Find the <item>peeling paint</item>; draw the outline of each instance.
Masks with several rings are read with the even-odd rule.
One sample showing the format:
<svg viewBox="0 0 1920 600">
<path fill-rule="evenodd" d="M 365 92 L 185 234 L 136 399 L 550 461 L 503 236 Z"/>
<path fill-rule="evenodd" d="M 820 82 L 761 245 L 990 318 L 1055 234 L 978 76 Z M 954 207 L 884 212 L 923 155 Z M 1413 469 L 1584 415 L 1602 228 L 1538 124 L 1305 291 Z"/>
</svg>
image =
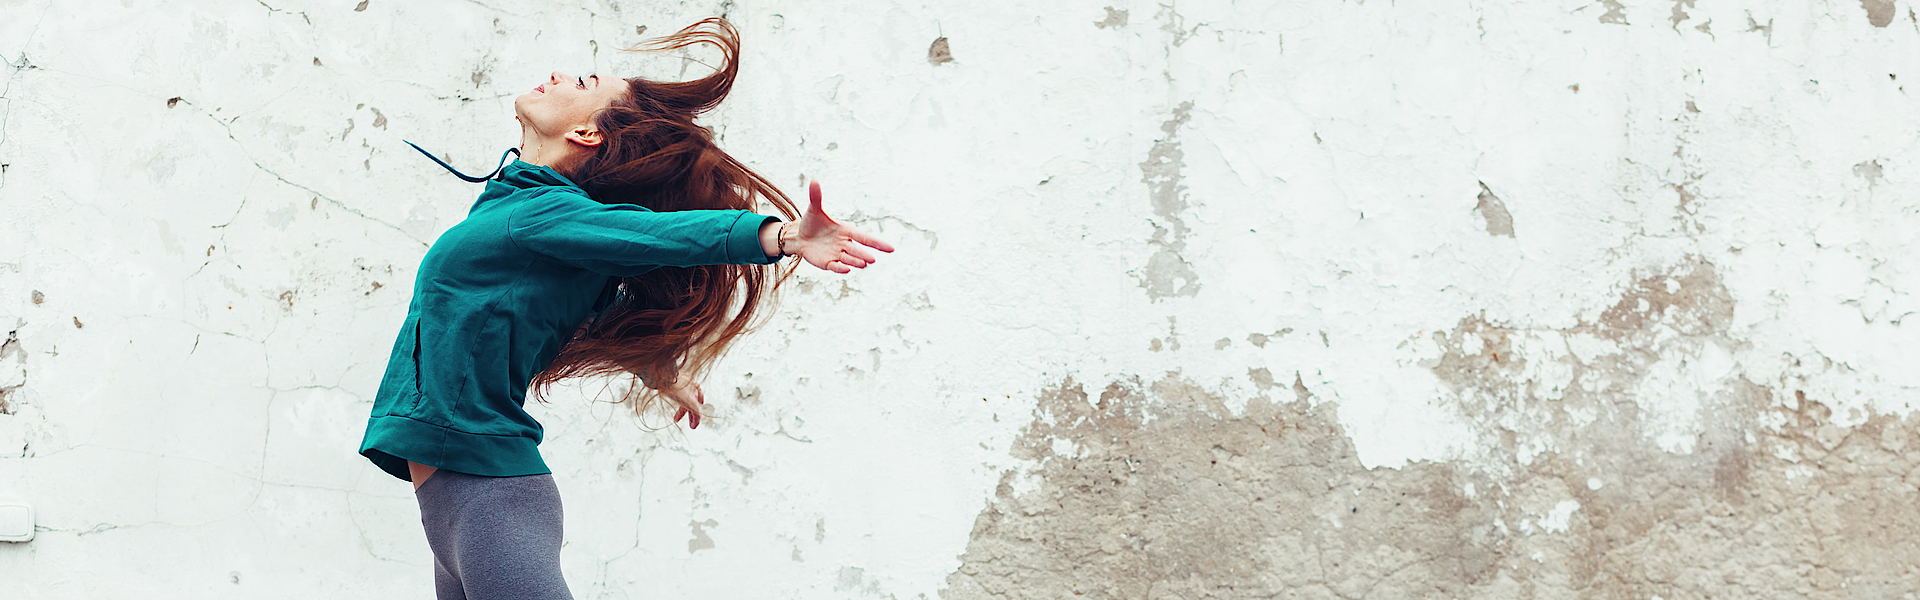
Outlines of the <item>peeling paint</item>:
<svg viewBox="0 0 1920 600">
<path fill-rule="evenodd" d="M 1484 182 L 1479 182 L 1480 192 L 1477 197 L 1477 203 L 1474 211 L 1485 221 L 1485 228 L 1489 235 L 1515 237 L 1512 217 L 1502 200 L 1496 196 Z"/>
<path fill-rule="evenodd" d="M 1399 469 L 1362 467 L 1331 403 L 1316 403 L 1297 376 L 1292 399 L 1272 398 L 1273 377 L 1265 367 L 1247 371 L 1257 391 L 1235 412 L 1223 397 L 1174 372 L 1148 384 L 1134 378 L 1113 381 L 1095 395 L 1071 377 L 1039 394 L 1032 418 L 1011 448 L 1023 465 L 1003 473 L 998 491 L 976 520 L 967 552 L 942 593 L 948 600 L 1045 598 L 1454 597 L 1743 597 L 1790 589 L 1814 597 L 1893 597 L 1920 584 L 1920 572 L 1902 567 L 1920 556 L 1920 505 L 1899 499 L 1914 494 L 1920 458 L 1902 454 L 1920 421 L 1875 414 L 1853 428 L 1836 425 L 1831 411 L 1799 390 L 1771 387 L 1728 372 L 1698 405 L 1686 451 L 1660 445 L 1663 415 L 1635 402 L 1673 361 L 1701 361 L 1730 338 L 1732 304 L 1713 264 L 1692 258 L 1635 280 L 1592 321 L 1561 329 L 1521 329 L 1467 317 L 1451 331 L 1434 334 L 1445 355 L 1429 364 L 1492 453 L 1469 460 L 1413 463 Z"/>
<path fill-rule="evenodd" d="M 1182 176 L 1184 154 L 1178 140 L 1179 131 L 1190 121 L 1193 103 L 1189 101 L 1176 106 L 1171 117 L 1161 125 L 1162 137 L 1150 149 L 1146 160 L 1138 165 L 1143 175 L 1141 181 L 1147 184 L 1152 210 L 1158 219 L 1150 243 L 1155 249 L 1139 279 L 1149 298 L 1156 300 L 1180 296 L 1193 296 L 1201 290 L 1198 275 L 1182 255 L 1189 230 L 1181 213 L 1188 208 Z"/>
</svg>

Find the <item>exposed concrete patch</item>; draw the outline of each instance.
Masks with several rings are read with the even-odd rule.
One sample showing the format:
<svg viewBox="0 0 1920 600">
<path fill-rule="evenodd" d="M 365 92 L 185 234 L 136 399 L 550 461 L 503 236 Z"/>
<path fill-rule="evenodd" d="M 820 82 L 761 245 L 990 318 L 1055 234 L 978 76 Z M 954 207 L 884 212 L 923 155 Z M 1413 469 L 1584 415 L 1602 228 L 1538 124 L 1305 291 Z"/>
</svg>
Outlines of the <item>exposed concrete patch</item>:
<svg viewBox="0 0 1920 600">
<path fill-rule="evenodd" d="M 1669 269 L 1640 278 L 1594 321 L 1563 330 L 1528 330 L 1495 325 L 1470 317 L 1438 343 L 1447 351 L 1429 366 L 1454 388 L 1463 415 L 1475 424 L 1489 453 L 1477 461 L 1490 471 L 1507 471 L 1499 485 L 1512 504 L 1544 505 L 1545 499 L 1563 495 L 1581 505 L 1563 535 L 1530 539 L 1525 545 L 1569 569 L 1553 579 L 1581 597 L 1763 597 L 1788 590 L 1813 597 L 1893 597 L 1920 584 L 1920 572 L 1907 568 L 1920 554 L 1912 540 L 1920 530 L 1920 506 L 1891 499 L 1911 496 L 1920 461 L 1898 453 L 1920 422 L 1876 415 L 1852 431 L 1836 427 L 1829 411 L 1779 375 L 1770 387 L 1733 368 L 1714 378 L 1715 350 L 1740 343 L 1728 331 L 1735 307 L 1712 264 L 1690 258 Z M 1673 435 L 1667 420 L 1692 418 L 1690 452 L 1669 452 L 1660 438 Z M 1676 370 L 1708 379 L 1706 388 L 1689 389 L 1658 375 Z M 1664 403 L 1697 406 L 1694 415 L 1661 414 L 1649 407 Z"/>
<path fill-rule="evenodd" d="M 1143 175 L 1141 181 L 1147 184 L 1152 209 L 1162 226 L 1157 222 L 1150 243 L 1157 248 L 1139 279 L 1148 296 L 1155 300 L 1178 296 L 1193 296 L 1199 291 L 1200 283 L 1194 270 L 1182 255 L 1189 230 L 1181 215 L 1188 207 L 1182 175 L 1184 154 L 1178 140 L 1179 131 L 1190 120 L 1193 103 L 1189 101 L 1176 106 L 1171 117 L 1161 125 L 1163 137 L 1150 149 L 1146 160 L 1139 165 Z"/>
<path fill-rule="evenodd" d="M 1697 195 L 1692 188 L 1693 183 L 1697 181 L 1697 177 L 1691 178 L 1688 183 L 1672 184 L 1669 186 L 1676 191 L 1678 197 L 1677 204 L 1677 208 L 1680 213 L 1688 215 L 1692 215 L 1696 213 L 1696 209 L 1693 203 L 1697 199 Z"/>
<path fill-rule="evenodd" d="M 931 43 L 928 53 L 928 62 L 935 66 L 946 64 L 954 61 L 950 48 L 948 38 L 943 36 L 937 38 Z"/>
<path fill-rule="evenodd" d="M 1750 12 L 1747 15 L 1749 26 L 1748 32 L 1760 32 L 1764 34 L 1771 46 L 1771 36 L 1773 32 L 1773 19 L 1771 18 L 1763 25 L 1753 18 Z"/>
<path fill-rule="evenodd" d="M 1616 0 L 1602 0 L 1602 4 L 1607 11 L 1598 18 L 1601 23 L 1606 23 L 1628 25 L 1624 12 L 1625 8 L 1623 4 Z"/>
<path fill-rule="evenodd" d="M 1477 198 L 1477 204 L 1474 210 L 1484 219 L 1487 232 L 1491 235 L 1500 236 L 1515 237 L 1511 214 L 1503 203 L 1490 189 L 1484 182 L 1478 182 L 1481 190 Z"/>
<path fill-rule="evenodd" d="M 1041 394 L 1034 420 L 1015 443 L 1014 456 L 1036 461 L 1031 474 L 1040 487 L 1022 495 L 1013 491 L 1018 473 L 1007 473 L 989 507 L 978 518 L 962 566 L 950 576 L 943 597 L 951 599 L 1374 597 L 1416 597 L 1425 590 L 1458 595 L 1496 574 L 1499 552 L 1487 507 L 1462 496 L 1465 483 L 1455 468 L 1429 464 L 1367 472 L 1338 424 L 1332 404 L 1253 398 L 1241 415 L 1229 414 L 1220 398 L 1174 373 L 1149 386 L 1133 380 L 1110 383 L 1094 399 L 1072 378 Z M 1072 453 L 1056 453 L 1056 442 L 1066 442 Z"/>
<path fill-rule="evenodd" d="M 1860 0 L 1861 5 L 1867 13 L 1870 24 L 1876 27 L 1884 28 L 1890 24 L 1896 13 L 1895 0 Z"/>
<path fill-rule="evenodd" d="M 1134 379 L 1111 382 L 1095 395 L 1071 377 L 1040 393 L 1033 417 L 1011 449 L 1028 467 L 1008 472 L 975 525 L 969 546 L 942 595 L 950 600 L 1088 598 L 1362 598 L 1495 597 L 1547 598 L 1896 597 L 1920 586 L 1920 548 L 1919 457 L 1903 454 L 1920 421 L 1873 414 L 1859 427 L 1840 428 L 1827 408 L 1782 376 L 1763 384 L 1733 368 L 1698 390 L 1666 385 L 1656 374 L 1676 367 L 1708 372 L 1713 346 L 1731 344 L 1732 301 L 1711 262 L 1690 259 L 1638 278 L 1592 320 L 1563 329 L 1520 329 L 1471 316 L 1435 338 L 1443 353 L 1429 364 L 1489 451 L 1485 456 L 1370 470 L 1362 466 L 1330 402 L 1317 401 L 1298 377 L 1287 395 L 1266 368 L 1248 370 L 1258 392 L 1235 414 L 1222 397 L 1173 372 L 1150 384 Z M 1690 452 L 1671 452 L 1659 442 L 1665 416 L 1648 407 L 1699 392 Z"/>
<path fill-rule="evenodd" d="M 1670 23 L 1673 30 L 1677 32 L 1678 24 L 1688 19 L 1690 16 L 1685 9 L 1694 7 L 1695 0 L 1674 0 L 1670 19 Z"/>
<path fill-rule="evenodd" d="M 1117 10 L 1110 6 L 1104 8 L 1106 15 L 1104 19 L 1093 24 L 1098 28 L 1121 28 L 1127 25 L 1129 13 L 1127 10 Z"/>
<path fill-rule="evenodd" d="M 1248 335 L 1248 342 L 1257 347 L 1264 347 L 1271 339 L 1282 337 L 1293 332 L 1293 328 L 1284 328 L 1271 334 L 1257 332 Z"/>
</svg>

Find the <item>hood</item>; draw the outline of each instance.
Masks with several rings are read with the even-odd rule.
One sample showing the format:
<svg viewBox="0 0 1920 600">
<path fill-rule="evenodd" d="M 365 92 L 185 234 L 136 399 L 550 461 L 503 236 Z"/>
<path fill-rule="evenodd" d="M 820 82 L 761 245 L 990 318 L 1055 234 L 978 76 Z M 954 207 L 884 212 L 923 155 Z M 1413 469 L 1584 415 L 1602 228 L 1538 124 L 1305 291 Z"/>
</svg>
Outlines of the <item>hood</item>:
<svg viewBox="0 0 1920 600">
<path fill-rule="evenodd" d="M 580 190 L 580 186 L 546 166 L 532 164 L 516 159 L 501 170 L 498 176 L 493 182 L 509 185 L 515 188 L 522 189 L 541 187 L 569 187 Z M 495 183 L 489 183 L 490 188 Z"/>
</svg>

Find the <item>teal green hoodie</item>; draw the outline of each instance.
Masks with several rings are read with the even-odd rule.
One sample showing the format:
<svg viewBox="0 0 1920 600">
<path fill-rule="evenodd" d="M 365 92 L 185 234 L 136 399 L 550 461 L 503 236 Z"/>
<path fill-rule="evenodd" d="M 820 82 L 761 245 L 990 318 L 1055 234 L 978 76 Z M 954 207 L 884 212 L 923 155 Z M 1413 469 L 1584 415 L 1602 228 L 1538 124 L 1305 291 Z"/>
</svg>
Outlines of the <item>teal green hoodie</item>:
<svg viewBox="0 0 1920 600">
<path fill-rule="evenodd" d="M 590 199 L 580 187 L 549 168 L 516 161 L 490 181 L 464 220 L 447 231 L 430 247 L 418 269 L 411 306 L 392 350 L 360 451 L 388 474 L 410 480 L 406 461 L 481 476 L 514 476 L 550 473 L 536 448 L 542 437 L 542 426 L 522 408 L 530 379 L 546 368 L 573 331 L 612 299 L 617 277 L 636 276 L 655 268 L 719 264 L 771 264 L 757 237 L 761 226 L 774 218 L 738 210 L 701 210 L 658 213 L 630 204 L 604 204 Z"/>
</svg>

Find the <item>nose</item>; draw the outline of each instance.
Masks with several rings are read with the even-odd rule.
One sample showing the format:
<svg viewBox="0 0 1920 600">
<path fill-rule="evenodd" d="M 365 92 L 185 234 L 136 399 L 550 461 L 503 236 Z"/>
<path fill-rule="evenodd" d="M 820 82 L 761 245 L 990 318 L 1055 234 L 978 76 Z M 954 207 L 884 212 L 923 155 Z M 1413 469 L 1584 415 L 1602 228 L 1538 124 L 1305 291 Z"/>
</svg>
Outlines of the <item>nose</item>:
<svg viewBox="0 0 1920 600">
<path fill-rule="evenodd" d="M 566 74 L 558 71 L 553 71 L 550 75 L 549 83 L 557 83 L 568 77 Z"/>
</svg>

